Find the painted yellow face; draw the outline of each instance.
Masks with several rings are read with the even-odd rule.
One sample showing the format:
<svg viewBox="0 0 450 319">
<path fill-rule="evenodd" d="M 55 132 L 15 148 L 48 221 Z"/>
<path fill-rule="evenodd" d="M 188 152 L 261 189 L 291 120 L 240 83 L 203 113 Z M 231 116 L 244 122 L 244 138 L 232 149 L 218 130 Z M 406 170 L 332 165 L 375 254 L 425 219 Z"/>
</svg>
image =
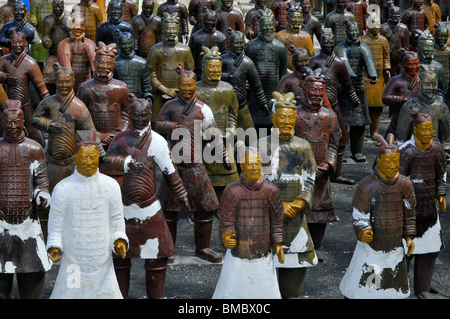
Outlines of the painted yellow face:
<svg viewBox="0 0 450 319">
<path fill-rule="evenodd" d="M 222 62 L 221 60 L 211 59 L 212 60 L 208 60 L 206 64 L 206 73 L 211 80 L 215 81 L 219 81 L 221 77 L 222 69 Z"/>
<path fill-rule="evenodd" d="M 400 154 L 401 153 L 398 152 L 394 153 L 384 153 L 377 157 L 377 164 L 379 171 L 381 175 L 387 178 L 394 178 L 398 173 L 400 162 Z"/>
<path fill-rule="evenodd" d="M 278 128 L 280 136 L 292 136 L 294 133 L 295 125 L 297 116 L 296 109 L 281 107 L 277 109 L 276 113 L 273 113 L 272 116 L 273 127 Z"/>
<path fill-rule="evenodd" d="M 427 145 L 431 143 L 432 143 L 433 135 L 433 126 L 432 121 L 426 121 L 428 122 L 424 122 L 420 123 L 413 128 L 415 138 L 419 140 L 419 142 L 423 145 Z"/>
<path fill-rule="evenodd" d="M 91 177 L 97 172 L 99 163 L 99 152 L 98 148 L 94 145 L 89 145 L 87 146 L 81 146 L 76 154 L 74 158 L 77 170 L 80 174 L 86 177 Z"/>
<path fill-rule="evenodd" d="M 243 176 L 247 181 L 251 182 L 255 182 L 259 180 L 261 176 L 262 169 L 262 165 L 260 155 L 258 154 L 250 154 L 246 155 L 243 163 L 240 164 Z"/>
</svg>

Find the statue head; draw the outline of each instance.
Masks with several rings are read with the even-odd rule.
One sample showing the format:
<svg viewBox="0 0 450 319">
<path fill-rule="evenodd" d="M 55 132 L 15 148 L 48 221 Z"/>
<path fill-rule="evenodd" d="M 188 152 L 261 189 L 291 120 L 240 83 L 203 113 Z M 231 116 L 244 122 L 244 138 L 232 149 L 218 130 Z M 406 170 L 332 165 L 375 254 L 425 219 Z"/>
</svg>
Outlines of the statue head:
<svg viewBox="0 0 450 319">
<path fill-rule="evenodd" d="M 403 49 L 402 50 L 402 61 L 403 69 L 406 73 L 407 74 L 413 77 L 417 75 L 419 71 L 420 62 L 419 59 L 417 52 L 413 51 L 407 51 Z"/>
<path fill-rule="evenodd" d="M 311 106 L 315 108 L 318 108 L 322 106 L 325 93 L 325 80 L 322 74 L 322 70 L 319 68 L 313 71 L 309 68 L 305 68 L 305 70 L 308 74 L 302 83 L 306 98 Z"/>
<path fill-rule="evenodd" d="M 438 90 L 438 80 L 434 64 L 421 64 L 419 70 L 419 82 L 420 94 L 422 95 L 431 101 L 433 101 L 436 99 Z"/>
<path fill-rule="evenodd" d="M 292 62 L 295 70 L 296 70 L 300 72 L 304 72 L 305 68 L 309 65 L 310 56 L 308 50 L 304 48 L 297 48 L 293 45 L 289 45 L 288 50 L 291 53 L 292 57 Z"/>
<path fill-rule="evenodd" d="M 294 135 L 296 119 L 297 119 L 297 110 L 295 104 L 296 103 L 294 94 L 291 92 L 284 94 L 275 91 L 272 93 L 273 97 L 272 101 L 273 101 L 272 113 L 271 116 L 273 127 L 277 129 L 279 136 L 289 137 Z"/>
<path fill-rule="evenodd" d="M 416 30 L 416 33 L 419 35 L 418 40 L 418 44 L 417 44 L 419 56 L 420 59 L 428 59 L 430 60 L 434 58 L 434 40 L 433 36 L 428 32 L 429 31 L 423 32 L 419 30 Z"/>
<path fill-rule="evenodd" d="M 53 0 L 52 4 L 53 8 L 53 14 L 54 14 L 58 17 L 59 17 L 64 13 L 65 7 L 64 0 Z"/>
<path fill-rule="evenodd" d="M 438 48 L 444 48 L 447 44 L 449 33 L 446 22 L 439 22 L 434 25 L 435 31 L 434 36 L 434 40 L 435 44 Z"/>
<path fill-rule="evenodd" d="M 222 59 L 221 54 L 219 49 L 215 46 L 210 49 L 202 45 L 202 76 L 207 78 L 210 81 L 220 81 L 221 77 L 222 69 Z"/>
<path fill-rule="evenodd" d="M 376 161 L 378 169 L 379 174 L 387 180 L 390 180 L 398 176 L 398 172 L 400 164 L 400 154 L 398 146 L 396 144 L 394 135 L 390 132 L 385 140 L 380 134 L 375 134 L 375 138 L 377 142 L 378 150 Z"/>
<path fill-rule="evenodd" d="M 115 64 L 116 48 L 116 44 L 112 43 L 106 46 L 102 41 L 99 41 L 98 46 L 95 57 L 94 64 L 95 69 L 97 73 L 100 77 L 109 77 L 112 72 L 114 68 Z"/>
<path fill-rule="evenodd" d="M 130 103 L 130 109 L 129 113 L 132 127 L 138 130 L 142 130 L 147 127 L 150 123 L 152 113 L 151 109 L 151 105 L 149 101 L 144 98 L 140 98 L 136 97 L 132 92 L 128 96 L 128 100 Z"/>
<path fill-rule="evenodd" d="M 163 42 L 168 45 L 174 46 L 178 42 L 179 24 L 179 18 L 177 12 L 170 14 L 167 12 L 163 12 L 162 24 Z"/>
<path fill-rule="evenodd" d="M 197 87 L 196 82 L 197 84 L 197 79 L 196 74 L 192 71 L 183 69 L 181 66 L 178 66 L 176 70 L 178 74 L 178 80 L 179 96 L 186 101 L 191 99 L 196 93 Z"/>
<path fill-rule="evenodd" d="M 114 32 L 115 37 L 118 47 L 120 54 L 124 55 L 125 56 L 129 56 L 134 52 L 135 48 L 135 41 L 134 37 L 132 33 L 127 31 L 123 32 L 118 29 L 117 28 Z"/>
<path fill-rule="evenodd" d="M 348 40 L 352 42 L 356 42 L 359 38 L 359 36 L 360 32 L 359 27 L 356 21 L 352 21 L 346 18 L 345 20 L 344 18 L 344 23 L 346 26 L 346 36 Z"/>
<path fill-rule="evenodd" d="M 391 5 L 389 8 L 388 15 L 388 19 L 391 23 L 396 24 L 397 24 L 400 22 L 401 18 L 401 9 L 397 6 L 395 6 L 393 1 L 392 0 Z"/>
<path fill-rule="evenodd" d="M 222 0 L 222 7 L 223 5 L 226 9 L 227 7 L 228 9 L 233 7 L 234 0 Z"/>
<path fill-rule="evenodd" d="M 26 37 L 24 33 L 20 32 L 16 32 L 16 28 L 12 28 L 8 30 L 10 35 L 11 46 L 11 50 L 14 54 L 18 55 L 25 51 L 26 47 Z"/>
<path fill-rule="evenodd" d="M 308 13 L 310 12 L 312 7 L 311 2 L 311 0 L 301 0 L 301 5 L 303 14 L 304 13 Z"/>
<path fill-rule="evenodd" d="M 266 0 L 255 0 L 255 7 L 261 9 L 265 9 L 267 5 L 267 4 Z"/>
<path fill-rule="evenodd" d="M 323 32 L 321 36 L 320 37 L 320 43 L 321 49 L 325 54 L 330 55 L 334 52 L 335 45 L 335 41 L 334 34 L 331 32 Z"/>
<path fill-rule="evenodd" d="M 72 11 L 71 16 L 71 36 L 75 38 L 79 39 L 83 37 L 85 33 L 85 22 L 84 13 L 79 11 Z"/>
<path fill-rule="evenodd" d="M 99 147 L 96 141 L 95 132 L 79 130 L 76 134 L 77 142 L 75 150 L 74 159 L 75 164 L 77 172 L 82 175 L 86 177 L 92 177 L 97 173 L 98 169 L 100 155 L 99 154 Z"/>
<path fill-rule="evenodd" d="M 142 13 L 145 17 L 149 17 L 153 14 L 154 8 L 154 0 L 144 0 L 142 4 Z"/>
<path fill-rule="evenodd" d="M 236 144 L 236 148 L 238 156 L 238 159 L 242 173 L 242 177 L 247 181 L 252 182 L 258 182 L 262 177 L 262 164 L 261 157 L 258 150 L 252 147 L 246 147 L 244 142 L 238 141 Z"/>
<path fill-rule="evenodd" d="M 290 28 L 296 30 L 300 30 L 301 28 L 303 15 L 301 6 L 297 5 L 294 5 L 289 8 L 287 18 L 288 24 Z"/>
<path fill-rule="evenodd" d="M 371 34 L 371 35 L 375 37 L 379 35 L 380 34 L 381 26 L 381 21 L 377 14 L 372 13 L 368 15 L 367 22 L 368 28 L 367 32 Z"/>
<path fill-rule="evenodd" d="M 421 10 L 423 5 L 423 0 L 412 0 L 412 8 L 417 10 Z"/>
<path fill-rule="evenodd" d="M 433 141 L 433 135 L 434 131 L 433 128 L 432 117 L 428 114 L 419 112 L 421 111 L 417 108 L 413 108 L 410 112 L 412 119 L 414 138 L 416 142 L 416 146 L 418 146 L 421 150 L 425 150 L 429 148 Z"/>
<path fill-rule="evenodd" d="M 266 37 L 272 37 L 275 31 L 275 22 L 273 12 L 271 9 L 264 10 L 260 9 L 258 11 L 259 26 L 261 34 Z"/>
<path fill-rule="evenodd" d="M 18 22 L 22 21 L 26 18 L 26 14 L 27 10 L 25 3 L 21 1 L 18 1 L 14 2 L 12 11 L 13 13 L 14 21 Z"/>
<path fill-rule="evenodd" d="M 57 62 L 53 64 L 55 83 L 56 89 L 59 95 L 65 96 L 69 94 L 73 91 L 74 83 L 74 74 L 73 70 L 69 67 L 64 67 L 62 66 Z"/>
<path fill-rule="evenodd" d="M 111 0 L 108 5 L 107 10 L 107 14 L 109 18 L 109 21 L 115 24 L 119 24 L 122 20 L 123 14 L 123 1 L 121 0 Z"/>
<path fill-rule="evenodd" d="M 336 3 L 335 11 L 338 12 L 342 13 L 342 12 L 346 11 L 347 1 L 348 0 L 337 0 Z"/>
<path fill-rule="evenodd" d="M 12 138 L 16 138 L 22 135 L 24 127 L 24 116 L 23 112 L 21 108 L 21 102 L 17 100 L 6 100 L 4 103 L 4 110 L 2 114 L 2 122 L 4 131 L 4 135 Z"/>
<path fill-rule="evenodd" d="M 241 54 L 243 52 L 245 45 L 245 38 L 243 33 L 239 31 L 236 31 L 231 28 L 227 28 L 227 32 L 229 36 L 229 46 L 231 51 L 237 54 Z"/>
<path fill-rule="evenodd" d="M 212 10 L 205 8 L 203 19 L 203 29 L 208 32 L 212 32 L 216 27 L 217 19 L 217 14 L 215 10 Z"/>
</svg>

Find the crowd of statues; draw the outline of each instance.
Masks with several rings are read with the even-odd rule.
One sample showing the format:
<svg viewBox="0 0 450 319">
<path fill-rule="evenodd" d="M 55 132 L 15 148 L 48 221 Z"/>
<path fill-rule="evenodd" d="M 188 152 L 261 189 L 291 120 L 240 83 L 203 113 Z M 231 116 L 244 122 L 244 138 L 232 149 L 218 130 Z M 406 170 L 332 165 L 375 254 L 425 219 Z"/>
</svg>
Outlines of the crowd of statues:
<svg viewBox="0 0 450 319">
<path fill-rule="evenodd" d="M 223 266 L 212 298 L 298 298 L 302 291 L 307 269 L 323 262 L 321 250 L 327 224 L 338 220 L 333 201 L 331 182 L 354 185 L 353 226 L 358 241 L 349 266 L 339 286 L 345 298 L 406 298 L 411 294 L 407 274 L 414 257 L 414 293 L 420 298 L 429 298 L 434 264 L 443 244 L 438 212 L 446 210 L 446 166 L 450 151 L 450 43 L 447 25 L 438 5 L 431 0 L 411 0 L 411 4 L 360 0 L 335 0 L 333 9 L 325 4 L 322 24 L 314 14 L 319 1 L 254 0 L 254 8 L 243 14 L 233 6 L 233 0 L 191 0 L 187 6 L 176 0 L 157 3 L 153 0 L 142 0 L 141 11 L 132 0 L 81 1 L 68 12 L 63 0 L 32 0 L 29 10 L 22 1 L 9 0 L 0 10 L 0 101 L 1 105 L 0 174 L 0 298 L 9 298 L 15 273 L 21 298 L 42 298 L 46 272 L 56 263 L 60 265 L 51 298 L 127 298 L 133 257 L 144 260 L 146 294 L 150 299 L 163 298 L 167 267 L 174 257 L 179 212 L 192 220 L 196 257 Z M 371 139 L 379 146 L 373 173 L 359 182 L 341 175 L 343 162 L 367 163 L 363 145 Z M 226 252 L 225 256 L 211 248 L 214 216 L 219 216 L 219 237 Z M 391 120 L 385 135 L 379 135 L 380 119 L 386 106 Z M 351 157 L 343 158 L 349 144 Z"/>
</svg>

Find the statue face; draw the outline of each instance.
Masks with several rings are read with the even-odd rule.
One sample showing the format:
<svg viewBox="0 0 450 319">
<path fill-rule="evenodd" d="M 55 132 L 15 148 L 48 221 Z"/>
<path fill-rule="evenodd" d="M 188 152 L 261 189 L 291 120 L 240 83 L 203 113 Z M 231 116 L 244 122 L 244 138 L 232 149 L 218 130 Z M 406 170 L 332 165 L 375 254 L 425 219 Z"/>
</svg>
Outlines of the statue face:
<svg viewBox="0 0 450 319">
<path fill-rule="evenodd" d="M 421 41 L 421 43 L 419 43 L 419 50 L 423 58 L 428 59 L 433 59 L 434 55 L 434 41 L 430 39 L 431 40 L 426 39 L 428 40 Z"/>
<path fill-rule="evenodd" d="M 210 31 L 214 29 L 216 26 L 217 20 L 217 16 L 215 15 L 209 14 L 205 14 L 204 17 L 204 25 L 205 29 Z"/>
<path fill-rule="evenodd" d="M 434 36 L 435 42 L 438 47 L 442 48 L 447 44 L 448 36 L 448 32 L 447 28 L 441 28 L 437 29 Z"/>
<path fill-rule="evenodd" d="M 400 162 L 400 155 L 399 151 L 394 153 L 388 153 L 380 154 L 377 158 L 377 165 L 379 170 L 381 174 L 388 178 L 394 178 L 398 173 Z"/>
<path fill-rule="evenodd" d="M 24 115 L 19 112 L 9 111 L 4 111 L 2 119 L 3 123 L 3 126 L 5 134 L 9 136 L 9 137 L 16 138 L 20 136 L 22 134 L 24 126 Z"/>
<path fill-rule="evenodd" d="M 122 18 L 123 10 L 123 6 L 119 3 L 112 3 L 110 6 L 110 20 L 113 22 L 119 22 Z"/>
<path fill-rule="evenodd" d="M 26 18 L 25 17 L 26 13 L 26 6 L 20 3 L 15 3 L 13 6 L 13 12 L 14 20 L 19 21 L 21 21 Z"/>
<path fill-rule="evenodd" d="M 307 85 L 306 90 L 306 96 L 308 100 L 312 107 L 313 106 L 318 107 L 322 105 L 325 92 L 325 88 L 323 82 L 319 82 L 315 81 L 317 82 L 311 82 Z"/>
<path fill-rule="evenodd" d="M 336 4 L 336 10 L 341 11 L 341 12 L 345 10 L 347 5 L 347 0 L 338 0 Z"/>
<path fill-rule="evenodd" d="M 301 72 L 309 65 L 310 58 L 308 54 L 303 55 L 303 54 L 301 55 L 296 55 L 294 59 L 293 57 L 293 64 L 295 69 Z"/>
<path fill-rule="evenodd" d="M 398 24 L 400 21 L 401 17 L 401 13 L 399 8 L 397 7 L 391 7 L 389 10 L 389 17 L 388 19 L 392 22 L 396 24 Z"/>
<path fill-rule="evenodd" d="M 295 12 L 291 12 L 289 15 L 289 21 L 288 21 L 291 28 L 296 29 L 296 30 L 301 28 L 302 20 L 302 13 L 297 11 Z"/>
<path fill-rule="evenodd" d="M 426 145 L 431 143 L 433 138 L 433 126 L 432 121 L 426 121 L 428 122 L 423 122 L 416 125 L 413 129 L 415 138 L 419 140 L 423 145 Z"/>
<path fill-rule="evenodd" d="M 413 8 L 418 9 L 418 10 L 422 8 L 423 2 L 423 0 L 413 0 Z"/>
<path fill-rule="evenodd" d="M 56 0 L 54 1 L 53 2 L 53 12 L 56 16 L 60 17 L 64 12 L 64 1 Z"/>
<path fill-rule="evenodd" d="M 256 182 L 260 179 L 262 170 L 262 166 L 261 159 L 259 154 L 249 154 L 244 157 L 244 162 L 240 164 L 243 176 L 247 181 L 252 182 Z"/>
<path fill-rule="evenodd" d="M 414 76 L 418 74 L 419 69 L 420 65 L 419 58 L 417 57 L 414 57 L 407 59 L 404 64 L 403 67 L 406 73 L 412 76 Z"/>
<path fill-rule="evenodd" d="M 285 107 L 277 108 L 276 113 L 271 115 L 272 119 L 273 127 L 278 128 L 280 136 L 286 136 L 288 137 L 294 135 L 295 125 L 297 116 L 296 109 L 289 108 Z"/>
<path fill-rule="evenodd" d="M 178 82 L 179 91 L 179 95 L 186 100 L 188 100 L 193 97 L 195 93 L 197 88 L 196 81 L 194 78 L 188 77 L 181 77 Z"/>
<path fill-rule="evenodd" d="M 256 2 L 260 8 L 262 8 L 266 6 L 266 0 L 256 0 Z"/>
<path fill-rule="evenodd" d="M 80 146 L 77 153 L 75 154 L 74 159 L 76 166 L 78 172 L 82 175 L 86 177 L 91 177 L 97 172 L 99 163 L 99 152 L 98 148 L 94 145 L 88 145 L 86 146 Z"/>
<path fill-rule="evenodd" d="M 130 117 L 131 123 L 135 129 L 140 130 L 141 130 L 148 126 L 150 122 L 151 116 L 151 111 L 150 107 L 146 107 L 145 105 L 137 105 L 132 107 L 130 111 Z"/>
<path fill-rule="evenodd" d="M 78 38 L 82 36 L 84 34 L 85 30 L 85 20 L 76 20 L 73 24 L 73 26 L 71 30 L 71 34 L 76 38 Z"/>
<path fill-rule="evenodd" d="M 219 81 L 221 78 L 222 68 L 222 64 L 221 60 L 211 59 L 206 62 L 206 74 L 209 78 L 211 80 L 215 81 Z"/>
<path fill-rule="evenodd" d="M 309 13 L 311 10 L 311 4 L 310 0 L 303 0 L 301 5 L 302 9 L 303 12 L 305 13 Z"/>
<path fill-rule="evenodd" d="M 115 62 L 113 58 L 105 55 L 100 55 L 95 58 L 95 68 L 99 75 L 103 77 L 107 77 L 113 71 L 115 64 Z"/>
<path fill-rule="evenodd" d="M 72 75 L 65 73 L 60 73 L 57 77 L 55 81 L 55 85 L 58 92 L 60 94 L 64 96 L 68 95 L 73 89 L 74 85 L 74 79 Z"/>
<path fill-rule="evenodd" d="M 380 26 L 378 25 L 379 26 L 369 28 L 368 31 L 369 32 L 374 36 L 378 36 L 380 33 Z"/>
<path fill-rule="evenodd" d="M 154 2 L 152 1 L 144 1 L 142 5 L 142 14 L 147 17 L 149 17 L 153 14 L 154 6 Z"/>
<path fill-rule="evenodd" d="M 231 41 L 230 42 L 230 47 L 231 51 L 235 52 L 235 53 L 239 54 L 243 52 L 245 45 L 245 41 L 244 37 L 233 37 Z"/>
<path fill-rule="evenodd" d="M 130 35 L 119 36 L 119 41 L 118 39 L 120 52 L 124 54 L 125 55 L 130 55 L 133 51 L 135 46 L 133 37 L 130 33 Z"/>
<path fill-rule="evenodd" d="M 332 35 L 327 35 L 322 38 L 321 44 L 322 50 L 323 50 L 325 54 L 330 55 L 333 53 L 335 47 L 335 43 L 334 36 Z"/>
<path fill-rule="evenodd" d="M 223 5 L 227 8 L 231 8 L 233 5 L 233 0 L 223 0 L 222 2 L 222 6 Z"/>
<path fill-rule="evenodd" d="M 22 36 L 17 34 L 13 34 L 11 38 L 11 46 L 12 52 L 13 52 L 18 55 L 19 54 L 20 54 L 25 50 L 26 46 L 26 42 L 25 37 Z"/>
<path fill-rule="evenodd" d="M 437 74 L 428 72 L 426 76 L 421 76 L 419 81 L 420 91 L 426 98 L 431 99 L 431 100 L 436 98 L 438 89 L 438 85 Z"/>
<path fill-rule="evenodd" d="M 274 21 L 272 19 L 262 18 L 259 20 L 260 26 L 260 30 L 261 34 L 267 37 L 272 37 L 274 33 L 275 27 Z"/>
<path fill-rule="evenodd" d="M 350 26 L 349 30 L 347 30 L 347 36 L 350 40 L 354 42 L 358 40 L 359 38 L 359 29 L 358 25 L 354 24 L 355 25 Z"/>
<path fill-rule="evenodd" d="M 163 24 L 163 41 L 168 44 L 175 45 L 178 41 L 178 24 L 176 23 L 171 22 L 167 22 Z"/>
</svg>

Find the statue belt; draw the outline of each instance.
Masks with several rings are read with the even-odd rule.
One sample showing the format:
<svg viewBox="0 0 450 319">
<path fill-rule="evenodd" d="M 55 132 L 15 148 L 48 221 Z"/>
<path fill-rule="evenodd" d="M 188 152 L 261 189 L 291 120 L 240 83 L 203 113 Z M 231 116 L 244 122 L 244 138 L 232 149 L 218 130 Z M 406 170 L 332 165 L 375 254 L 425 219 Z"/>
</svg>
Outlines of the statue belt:
<svg viewBox="0 0 450 319">
<path fill-rule="evenodd" d="M 66 166 L 73 163 L 74 161 L 74 155 L 71 156 L 67 158 L 62 159 L 58 159 L 53 157 L 47 153 L 46 152 L 46 157 L 47 161 L 53 164 L 61 166 Z"/>
</svg>

